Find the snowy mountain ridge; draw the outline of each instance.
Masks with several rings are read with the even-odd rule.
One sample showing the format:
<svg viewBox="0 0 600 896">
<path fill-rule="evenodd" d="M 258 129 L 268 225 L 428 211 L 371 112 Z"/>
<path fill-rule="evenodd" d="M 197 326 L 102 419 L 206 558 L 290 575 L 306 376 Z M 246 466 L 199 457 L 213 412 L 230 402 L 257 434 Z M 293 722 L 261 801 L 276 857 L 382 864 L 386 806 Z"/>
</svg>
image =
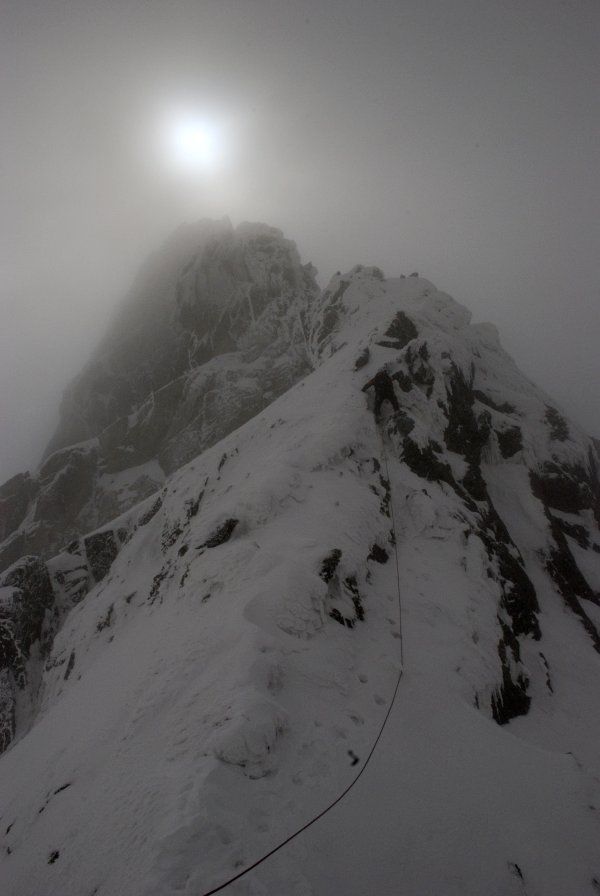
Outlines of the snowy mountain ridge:
<svg viewBox="0 0 600 896">
<path fill-rule="evenodd" d="M 203 221 L 180 228 L 160 251 L 147 262 L 96 353 L 64 394 L 60 422 L 36 474 L 22 473 L 0 487 L 0 569 L 29 552 L 48 557 L 77 536 L 112 519 L 159 488 L 168 474 L 247 420 L 310 370 L 305 333 L 307 307 L 319 292 L 311 265 L 302 266 L 295 246 L 276 229 L 261 224 L 243 224 L 234 229 L 228 220 Z"/>
<path fill-rule="evenodd" d="M 516 369 L 491 325 L 471 325 L 469 312 L 421 277 L 386 279 L 378 269 L 358 266 L 307 300 L 299 334 L 305 367 L 290 388 L 240 425 L 169 476 L 162 488 L 49 559 L 20 559 L 0 576 L 3 635 L 2 704 L 5 753 L 0 760 L 3 891 L 13 894 L 201 894 L 244 868 L 313 817 L 354 779 L 381 727 L 401 668 L 400 635 L 404 644 L 404 676 L 387 731 L 355 794 L 301 840 L 230 888 L 230 892 L 259 894 L 398 893 L 593 894 L 599 885 L 598 676 L 600 669 L 600 499 L 598 447 Z M 400 410 L 386 406 L 378 426 L 361 387 L 385 366 Z M 397 559 L 402 609 L 398 614 Z"/>
</svg>

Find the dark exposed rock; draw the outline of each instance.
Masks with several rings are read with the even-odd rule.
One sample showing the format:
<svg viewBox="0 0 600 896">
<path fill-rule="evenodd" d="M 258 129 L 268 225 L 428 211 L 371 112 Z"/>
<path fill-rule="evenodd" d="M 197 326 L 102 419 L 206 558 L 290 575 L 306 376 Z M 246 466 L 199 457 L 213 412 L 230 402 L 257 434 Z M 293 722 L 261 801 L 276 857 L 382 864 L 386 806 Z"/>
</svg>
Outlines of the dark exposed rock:
<svg viewBox="0 0 600 896">
<path fill-rule="evenodd" d="M 585 526 L 578 524 L 569 522 L 563 518 L 557 517 L 553 517 L 553 522 L 564 534 L 577 542 L 579 546 L 586 550 L 592 547 L 589 533 Z"/>
<path fill-rule="evenodd" d="M 376 543 L 374 543 L 368 556 L 367 560 L 372 560 L 380 564 L 384 564 L 388 561 L 389 557 L 388 553 L 385 549 L 381 547 Z"/>
<path fill-rule="evenodd" d="M 424 342 L 418 349 L 411 345 L 407 348 L 405 358 L 412 382 L 421 388 L 425 393 L 427 398 L 431 397 L 435 380 L 435 372 L 429 363 L 429 355 L 427 346 Z"/>
<path fill-rule="evenodd" d="M 189 522 L 194 516 L 196 516 L 199 510 L 202 499 L 204 495 L 204 488 L 197 497 L 197 498 L 186 501 L 186 517 Z M 208 477 L 205 483 L 205 488 L 208 481 Z"/>
<path fill-rule="evenodd" d="M 161 545 L 163 552 L 173 545 L 183 533 L 183 529 L 177 520 L 176 522 L 170 524 L 166 522 L 162 534 Z"/>
<path fill-rule="evenodd" d="M 478 464 L 471 462 L 462 480 L 464 486 L 474 500 L 479 501 L 485 501 L 487 497 L 487 488 Z"/>
<path fill-rule="evenodd" d="M 0 666 L 6 664 L 5 668 L 0 668 L 0 754 L 6 750 L 13 739 L 16 725 L 15 710 L 16 703 L 15 699 L 13 675 L 10 670 L 9 665 L 15 667 L 15 658 L 11 655 L 10 650 L 14 643 L 11 632 L 7 631 L 5 624 L 0 621 Z"/>
<path fill-rule="evenodd" d="M 498 580 L 503 592 L 502 605 L 510 617 L 513 636 L 532 635 L 537 641 L 541 636 L 538 618 L 539 606 L 534 586 L 528 576 L 520 554 L 492 503 L 488 500 L 488 507 L 482 520 L 482 524 L 477 533 L 487 549 L 489 559 L 496 561 L 498 568 Z"/>
<path fill-rule="evenodd" d="M 370 351 L 368 347 L 365 347 L 356 360 L 354 368 L 357 371 L 367 365 L 370 359 Z"/>
<path fill-rule="evenodd" d="M 153 604 L 160 594 L 161 583 L 165 580 L 171 571 L 172 561 L 168 560 L 154 577 L 152 586 L 149 595 L 149 602 Z"/>
<path fill-rule="evenodd" d="M 66 669 L 65 670 L 64 677 L 63 675 L 64 680 L 68 680 L 73 669 L 75 664 L 75 650 L 72 650 L 70 654 Z"/>
<path fill-rule="evenodd" d="M 214 532 L 200 547 L 214 548 L 228 541 L 230 538 L 239 522 L 239 520 L 234 518 L 229 518 L 220 526 Z"/>
<path fill-rule="evenodd" d="M 498 432 L 497 437 L 501 454 L 506 459 L 512 457 L 523 448 L 521 429 L 517 425 Z"/>
<path fill-rule="evenodd" d="M 59 451 L 46 460 L 35 479 L 26 480 L 29 484 L 20 491 L 20 499 L 28 499 L 26 514 L 12 534 L 0 540 L 0 569 L 5 568 L 21 556 L 35 553 L 46 559 L 57 553 L 66 542 L 77 540 L 81 532 L 92 529 L 117 516 L 133 504 L 155 492 L 159 483 L 148 475 L 140 475 L 124 489 L 104 475 L 106 471 L 104 461 L 96 440 Z M 2 507 L 0 502 L 0 520 L 2 515 Z"/>
<path fill-rule="evenodd" d="M 343 626 L 348 625 L 348 627 L 352 628 L 353 624 L 352 620 L 344 618 L 338 609 L 334 607 L 329 612 L 329 616 L 337 622 Z"/>
<path fill-rule="evenodd" d="M 549 664 L 543 652 L 540 651 L 539 654 L 541 660 L 544 666 L 546 673 L 546 685 L 550 693 L 554 693 L 554 689 L 552 683 Z"/>
<path fill-rule="evenodd" d="M 558 441 L 566 441 L 570 436 L 568 424 L 555 408 L 551 407 L 547 407 L 545 417 L 547 423 L 550 429 L 550 434 L 552 439 Z"/>
<path fill-rule="evenodd" d="M 7 592 L 0 603 L 0 752 L 6 749 L 14 736 L 15 727 L 16 689 L 24 689 L 27 684 L 26 663 L 35 645 L 39 644 L 41 655 L 47 655 L 51 643 L 54 602 L 51 580 L 46 566 L 40 558 L 27 555 L 7 570 L 0 578 L 0 584 Z"/>
<path fill-rule="evenodd" d="M 118 547 L 113 533 L 110 529 L 106 531 L 92 534 L 84 539 L 85 550 L 90 570 L 96 582 L 98 582 L 106 576 L 112 564 L 118 553 Z"/>
<path fill-rule="evenodd" d="M 341 625 L 350 628 L 354 628 L 356 621 L 364 621 L 364 609 L 356 577 L 352 575 L 346 577 L 342 584 L 338 573 L 342 552 L 338 549 L 333 549 L 322 561 L 319 576 L 328 586 L 328 601 L 345 604 L 348 608 L 344 613 L 336 606 L 330 607 L 329 616 Z M 349 603 L 352 605 L 352 611 L 349 610 Z"/>
<path fill-rule="evenodd" d="M 162 506 L 163 501 L 161 496 L 158 496 L 148 509 L 140 517 L 137 522 L 138 526 L 143 526 L 147 524 L 158 512 Z"/>
<path fill-rule="evenodd" d="M 509 668 L 503 664 L 503 677 L 502 684 L 491 699 L 491 707 L 494 720 L 501 725 L 507 724 L 511 719 L 521 715 L 526 715 L 530 708 L 531 698 L 527 693 L 528 682 L 524 674 L 518 674 L 516 682 L 512 679 Z"/>
<path fill-rule="evenodd" d="M 77 516 L 90 498 L 92 494 L 97 466 L 97 449 L 93 446 L 67 449 L 51 456 L 39 473 L 41 486 L 35 509 L 34 519 L 57 527 L 64 533 L 70 532 L 77 533 L 78 526 Z M 63 537 L 63 543 L 69 536 Z"/>
<path fill-rule="evenodd" d="M 444 438 L 448 449 L 462 455 L 470 462 L 478 466 L 480 462 L 481 450 L 488 440 L 491 429 L 491 420 L 488 411 L 476 416 L 473 409 L 475 395 L 471 385 L 466 379 L 462 371 L 453 364 L 447 390 L 447 408 L 448 424 L 444 434 Z"/>
<path fill-rule="evenodd" d="M 588 453 L 589 476 L 588 480 L 591 499 L 591 506 L 597 524 L 600 528 L 600 451 L 598 448 L 598 440 L 593 439 L 593 442 L 596 447 L 595 452 L 590 445 Z"/>
<path fill-rule="evenodd" d="M 431 442 L 421 449 L 411 438 L 405 438 L 403 444 L 403 460 L 416 475 L 429 481 L 445 482 L 458 491 L 457 485 L 449 465 L 439 460 Z"/>
<path fill-rule="evenodd" d="M 185 377 L 181 376 L 154 392 L 140 405 L 132 422 L 126 419 L 127 427 L 125 432 L 121 433 L 119 442 L 109 447 L 102 435 L 99 442 L 103 448 L 103 463 L 106 472 L 115 473 L 133 466 L 138 466 L 157 456 L 167 434 L 174 421 L 179 405 L 182 400 L 186 383 Z"/>
<path fill-rule="evenodd" d="M 505 414 L 512 414 L 516 413 L 516 408 L 508 402 L 498 403 L 493 400 L 489 395 L 479 390 L 474 390 L 473 393 L 474 397 L 480 402 L 490 407 L 497 412 Z"/>
<path fill-rule="evenodd" d="M 390 510 L 391 504 L 391 486 L 389 480 L 380 474 L 379 477 L 379 482 L 383 492 L 380 507 L 380 512 L 388 518 L 391 516 Z"/>
<path fill-rule="evenodd" d="M 484 544 L 502 592 L 500 606 L 509 621 L 501 622 L 502 634 L 497 647 L 502 669 L 502 681 L 492 699 L 492 714 L 498 723 L 503 724 L 516 715 L 526 713 L 530 704 L 527 675 L 520 666 L 518 637 L 528 636 L 540 637 L 538 617 L 539 608 L 534 587 L 527 574 L 521 557 L 490 499 L 481 471 L 481 454 L 490 437 L 492 425 L 490 412 L 477 413 L 475 407 L 476 395 L 472 385 L 473 373 L 469 381 L 454 363 L 451 368 L 447 389 L 447 402 L 443 409 L 448 421 L 444 434 L 447 447 L 467 461 L 468 468 L 460 486 L 456 481 L 449 465 L 440 460 L 440 451 L 432 441 L 422 449 L 408 437 L 404 439 L 403 459 L 417 475 L 428 480 L 446 483 L 452 487 L 471 511 L 476 511 L 482 520 L 477 532 Z M 503 443 L 505 451 L 511 451 L 521 434 L 517 427 Z M 513 409 L 506 406 L 501 409 L 507 412 Z M 470 499 L 479 501 L 478 508 Z M 492 408 L 491 401 L 485 401 Z"/>
<path fill-rule="evenodd" d="M 503 631 L 503 635 L 498 644 L 498 652 L 502 669 L 502 684 L 492 696 L 491 701 L 492 714 L 495 721 L 501 725 L 508 723 L 511 719 L 517 716 L 527 714 L 531 703 L 531 699 L 527 692 L 529 681 L 523 671 L 519 671 L 514 679 L 510 666 L 520 664 L 520 648 L 517 640 L 509 627 L 499 620 Z M 508 650 L 512 652 L 513 663 L 511 664 L 508 655 Z"/>
<path fill-rule="evenodd" d="M 358 587 L 357 581 L 355 576 L 348 576 L 344 582 L 344 586 L 350 594 L 353 606 L 354 606 L 356 620 L 360 621 L 364 621 L 365 613 L 360 593 Z"/>
<path fill-rule="evenodd" d="M 545 462 L 537 471 L 530 471 L 530 480 L 533 493 L 538 498 L 548 507 L 568 513 L 577 514 L 584 510 L 591 509 L 596 517 L 596 521 L 600 526 L 600 490 L 593 466 L 588 472 L 581 463 L 569 465 L 564 463 Z"/>
<path fill-rule="evenodd" d="M 546 559 L 546 569 L 555 582 L 565 602 L 573 612 L 577 615 L 592 641 L 596 650 L 600 653 L 600 633 L 582 606 L 581 599 L 587 600 L 600 606 L 600 595 L 592 590 L 574 559 L 560 525 L 552 515 L 547 512 L 555 545 L 550 549 Z"/>
<path fill-rule="evenodd" d="M 96 628 L 97 632 L 100 632 L 107 628 L 109 628 L 112 624 L 113 617 L 114 613 L 114 604 L 111 603 L 107 610 L 105 615 L 97 624 Z"/>
<path fill-rule="evenodd" d="M 319 574 L 323 581 L 327 583 L 330 582 L 334 575 L 341 559 L 342 553 L 338 548 L 331 550 L 330 554 L 325 557 L 321 564 L 321 568 Z"/>
<path fill-rule="evenodd" d="M 13 628 L 15 640 L 21 653 L 28 658 L 33 643 L 41 640 L 47 612 L 54 607 L 54 597 L 51 581 L 46 564 L 39 557 L 28 556 L 23 558 L 7 570 L 0 578 L 0 585 L 14 588 L 12 598 L 8 604 L 3 604 L 0 608 L 2 618 L 10 620 Z"/>
<path fill-rule="evenodd" d="M 381 341 L 377 344 L 399 350 L 403 349 L 410 342 L 418 336 L 418 331 L 414 323 L 404 312 L 400 311 L 396 315 L 394 319 L 384 334 L 388 338 L 384 341 Z"/>
<path fill-rule="evenodd" d="M 474 411 L 475 396 L 471 382 L 467 381 L 462 371 L 453 363 L 447 391 L 447 411 L 448 423 L 444 435 L 448 449 L 461 455 L 469 462 L 468 470 L 463 479 L 463 485 L 475 500 L 482 501 L 487 498 L 487 489 L 480 470 L 482 448 L 487 444 L 491 431 L 491 418 L 489 412 L 485 411 L 477 415 Z"/>
</svg>

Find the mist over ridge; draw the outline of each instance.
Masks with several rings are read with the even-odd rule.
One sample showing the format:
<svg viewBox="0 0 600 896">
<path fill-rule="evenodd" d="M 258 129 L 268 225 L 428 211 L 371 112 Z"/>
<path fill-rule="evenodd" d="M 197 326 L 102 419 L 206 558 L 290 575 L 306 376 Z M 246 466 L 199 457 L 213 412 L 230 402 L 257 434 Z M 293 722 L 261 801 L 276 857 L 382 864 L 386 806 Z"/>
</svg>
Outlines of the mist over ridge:
<svg viewBox="0 0 600 896">
<path fill-rule="evenodd" d="M 297 243 L 302 258 L 317 265 L 321 287 L 333 273 L 359 263 L 379 265 L 389 277 L 416 270 L 469 306 L 478 319 L 494 321 L 520 365 L 589 430 L 600 434 L 598 398 L 598 180 L 598 7 L 593 1 L 534 0 L 529 4 L 459 1 L 450 10 L 438 0 L 415 4 L 303 3 L 284 5 L 265 0 L 169 4 L 158 2 L 10 2 L 2 10 L 2 43 L 3 185 L 0 377 L 2 383 L 0 479 L 36 463 L 56 419 L 61 392 L 93 352 L 142 261 L 182 222 L 228 214 L 233 221 L 262 220 L 280 228 Z M 178 109 L 199 110 L 222 134 L 223 165 L 197 171 L 175 169 L 164 156 L 163 120 Z"/>
</svg>

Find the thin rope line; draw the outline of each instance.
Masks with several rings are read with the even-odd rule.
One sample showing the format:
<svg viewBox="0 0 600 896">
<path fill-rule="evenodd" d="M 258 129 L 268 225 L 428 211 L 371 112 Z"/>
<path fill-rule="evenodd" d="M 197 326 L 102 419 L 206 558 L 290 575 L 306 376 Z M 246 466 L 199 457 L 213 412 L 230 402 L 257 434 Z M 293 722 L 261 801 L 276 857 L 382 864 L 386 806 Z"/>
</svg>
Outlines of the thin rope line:
<svg viewBox="0 0 600 896">
<path fill-rule="evenodd" d="M 390 502 L 396 566 L 400 645 L 400 665 L 399 672 L 391 700 L 387 711 L 377 736 L 363 765 L 356 776 L 337 798 L 296 831 L 252 864 L 224 882 L 210 890 L 202 893 L 202 896 L 213 896 L 244 876 L 264 862 L 313 825 L 344 799 L 356 784 L 365 771 L 383 734 L 386 725 L 393 709 L 401 680 L 403 676 L 403 646 L 402 611 L 398 549 L 393 497 L 392 493 L 387 456 L 383 434 L 380 433 L 387 481 L 390 492 Z"/>
</svg>

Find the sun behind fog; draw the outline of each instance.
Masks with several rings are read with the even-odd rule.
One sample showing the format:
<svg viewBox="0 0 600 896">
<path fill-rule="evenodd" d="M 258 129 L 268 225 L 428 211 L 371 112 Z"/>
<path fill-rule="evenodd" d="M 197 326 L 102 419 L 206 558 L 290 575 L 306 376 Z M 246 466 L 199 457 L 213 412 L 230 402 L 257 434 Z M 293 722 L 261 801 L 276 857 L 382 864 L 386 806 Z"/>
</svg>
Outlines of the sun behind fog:
<svg viewBox="0 0 600 896">
<path fill-rule="evenodd" d="M 185 112 L 170 116 L 165 125 L 165 143 L 169 161 L 181 170 L 191 172 L 207 172 L 215 169 L 223 159 L 223 141 L 218 125 L 197 114 L 189 112 Z"/>
</svg>

